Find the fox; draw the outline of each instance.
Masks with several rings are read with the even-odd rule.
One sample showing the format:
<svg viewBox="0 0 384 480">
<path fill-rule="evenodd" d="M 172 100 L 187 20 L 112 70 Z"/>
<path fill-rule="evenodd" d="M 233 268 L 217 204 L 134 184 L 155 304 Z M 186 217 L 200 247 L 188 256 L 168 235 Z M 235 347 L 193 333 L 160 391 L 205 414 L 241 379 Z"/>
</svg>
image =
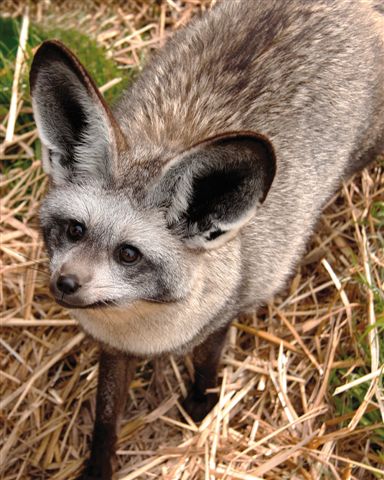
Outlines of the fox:
<svg viewBox="0 0 384 480">
<path fill-rule="evenodd" d="M 195 378 L 183 405 L 195 422 L 201 421 L 217 402 L 217 395 L 206 390 L 217 386 L 220 357 L 232 319 L 267 302 L 284 287 L 300 260 L 323 207 L 345 179 L 371 162 L 384 148 L 384 4 L 370 0 L 241 0 L 222 0 L 172 35 L 165 45 L 156 52 L 135 81 L 111 108 L 76 55 L 56 39 L 43 42 L 35 54 L 30 72 L 30 86 L 34 116 L 42 146 L 42 166 L 49 178 L 49 189 L 40 209 L 41 230 L 50 261 L 50 290 L 57 303 L 72 310 L 82 329 L 100 345 L 96 414 L 90 455 L 79 478 L 86 480 L 111 480 L 116 469 L 115 448 L 128 390 L 138 360 L 168 354 L 192 354 Z"/>
</svg>

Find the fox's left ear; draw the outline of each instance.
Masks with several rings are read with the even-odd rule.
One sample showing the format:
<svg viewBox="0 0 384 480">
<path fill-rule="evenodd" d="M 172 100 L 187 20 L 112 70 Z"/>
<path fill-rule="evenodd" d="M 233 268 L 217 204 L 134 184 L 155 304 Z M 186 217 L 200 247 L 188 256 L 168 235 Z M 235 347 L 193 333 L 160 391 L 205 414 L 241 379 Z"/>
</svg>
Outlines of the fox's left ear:
<svg viewBox="0 0 384 480">
<path fill-rule="evenodd" d="M 113 175 L 115 158 L 119 145 L 124 142 L 123 136 L 108 106 L 87 71 L 73 53 L 58 41 L 46 41 L 39 48 L 34 57 L 30 73 L 30 86 L 34 115 L 43 148 L 43 168 L 51 177 L 54 183 L 58 184 L 84 178 L 90 175 Z"/>
<path fill-rule="evenodd" d="M 164 208 L 169 227 L 182 236 L 189 246 L 208 249 L 218 247 L 231 238 L 252 218 L 258 208 L 265 200 L 274 178 L 276 169 L 276 161 L 273 148 L 267 137 L 251 132 L 236 132 L 222 135 L 206 140 L 188 150 L 169 163 L 158 184 L 156 193 L 157 201 Z"/>
</svg>

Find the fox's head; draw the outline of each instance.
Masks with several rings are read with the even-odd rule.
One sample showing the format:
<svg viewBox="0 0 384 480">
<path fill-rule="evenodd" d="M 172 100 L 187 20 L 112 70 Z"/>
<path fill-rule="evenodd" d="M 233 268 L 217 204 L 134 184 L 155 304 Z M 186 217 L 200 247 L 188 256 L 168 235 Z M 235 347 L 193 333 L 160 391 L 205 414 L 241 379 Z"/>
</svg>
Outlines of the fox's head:
<svg viewBox="0 0 384 480">
<path fill-rule="evenodd" d="M 186 302 L 193 291 L 195 279 L 200 279 L 207 255 L 212 255 L 225 265 L 229 242 L 253 216 L 258 207 L 265 199 L 275 174 L 275 159 L 271 145 L 263 136 L 250 132 L 221 133 L 164 158 L 153 157 L 152 161 L 141 162 L 131 157 L 132 147 L 92 79 L 76 57 L 59 42 L 51 41 L 43 44 L 36 53 L 30 75 L 31 92 L 34 114 L 43 148 L 43 168 L 50 178 L 50 189 L 41 207 L 41 225 L 51 264 L 51 292 L 60 304 L 75 308 L 117 307 L 126 308 L 137 301 L 160 302 Z M 124 131 L 129 130 L 129 125 L 124 125 Z M 147 120 L 156 123 L 156 117 Z"/>
</svg>

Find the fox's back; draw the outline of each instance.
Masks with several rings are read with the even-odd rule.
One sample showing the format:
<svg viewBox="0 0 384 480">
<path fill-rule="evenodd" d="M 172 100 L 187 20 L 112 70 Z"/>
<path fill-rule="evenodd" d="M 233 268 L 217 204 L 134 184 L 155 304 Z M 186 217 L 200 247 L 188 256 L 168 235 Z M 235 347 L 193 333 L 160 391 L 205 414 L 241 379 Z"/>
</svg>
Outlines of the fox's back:
<svg viewBox="0 0 384 480">
<path fill-rule="evenodd" d="M 151 148 L 156 160 L 166 162 L 175 152 L 184 150 L 204 139 L 228 131 L 258 131 L 268 136 L 273 142 L 280 162 L 298 165 L 298 172 L 306 165 L 328 178 L 334 174 L 339 176 L 352 151 L 369 126 L 373 109 L 379 109 L 377 101 L 384 96 L 384 86 L 378 87 L 379 79 L 383 79 L 382 64 L 384 34 L 380 35 L 379 15 L 370 2 L 345 0 L 337 2 L 321 1 L 264 1 L 246 0 L 239 2 L 229 1 L 219 2 L 213 10 L 176 34 L 151 62 L 133 86 L 122 98 L 116 110 L 134 153 L 138 147 L 137 161 L 151 163 Z M 382 101 L 378 115 L 384 116 Z M 338 161 L 329 158 L 331 151 L 333 158 L 337 153 Z M 329 171 L 337 164 L 335 172 Z M 303 154 L 298 158 L 299 149 Z"/>
</svg>

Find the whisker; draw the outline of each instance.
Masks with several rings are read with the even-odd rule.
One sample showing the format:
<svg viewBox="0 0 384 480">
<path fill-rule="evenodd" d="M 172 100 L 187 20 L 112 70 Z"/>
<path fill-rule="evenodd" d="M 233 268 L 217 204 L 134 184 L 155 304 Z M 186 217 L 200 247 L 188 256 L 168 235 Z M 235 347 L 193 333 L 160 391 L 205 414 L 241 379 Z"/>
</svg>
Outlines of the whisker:
<svg viewBox="0 0 384 480">
<path fill-rule="evenodd" d="M 107 320 L 109 322 L 111 322 L 111 318 L 110 318 L 108 310 L 102 309 L 104 310 L 100 310 L 104 316 Z"/>
<path fill-rule="evenodd" d="M 34 267 L 24 267 L 28 270 L 31 270 L 36 271 L 45 275 L 48 277 L 50 277 L 51 276 L 49 272 L 47 271 L 42 270 Z"/>
<path fill-rule="evenodd" d="M 48 277 L 50 277 L 50 273 L 47 271 L 42 270 L 35 267 L 25 267 L 21 265 L 20 264 L 20 270 L 21 269 L 37 271 L 39 273 L 46 275 Z M 11 269 L 15 272 L 19 269 L 15 268 L 13 268 Z"/>
<path fill-rule="evenodd" d="M 47 258 L 43 258 L 37 259 L 23 253 L 19 252 L 17 252 L 17 256 L 18 255 L 30 261 L 32 261 L 38 263 L 48 263 L 49 261 L 49 259 Z"/>
<path fill-rule="evenodd" d="M 45 288 L 48 286 L 45 283 L 33 281 L 29 281 L 31 282 L 24 282 L 22 283 L 23 287 L 25 287 L 33 285 L 40 288 Z M 47 292 L 49 291 L 47 290 L 46 290 Z"/>
<path fill-rule="evenodd" d="M 141 300 L 143 300 L 151 302 L 163 304 L 168 304 L 172 302 L 163 301 L 163 300 L 149 298 L 143 297 L 141 297 Z"/>
<path fill-rule="evenodd" d="M 132 306 L 136 313 L 140 319 L 140 320 L 144 321 L 145 319 L 143 315 L 141 313 L 137 308 L 136 305 L 132 304 Z"/>
</svg>

